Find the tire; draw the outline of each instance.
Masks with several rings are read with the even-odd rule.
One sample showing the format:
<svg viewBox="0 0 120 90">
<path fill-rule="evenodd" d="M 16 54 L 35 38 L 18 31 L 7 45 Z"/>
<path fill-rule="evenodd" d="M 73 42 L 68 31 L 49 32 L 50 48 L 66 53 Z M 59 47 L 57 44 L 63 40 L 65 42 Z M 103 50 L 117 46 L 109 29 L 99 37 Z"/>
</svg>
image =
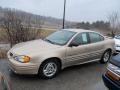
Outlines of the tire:
<svg viewBox="0 0 120 90">
<path fill-rule="evenodd" d="M 56 60 L 49 59 L 51 60 L 47 60 L 42 63 L 39 69 L 38 74 L 42 79 L 50 79 L 55 77 L 59 72 L 61 68 L 60 63 Z"/>
<path fill-rule="evenodd" d="M 100 62 L 101 63 L 103 64 L 108 62 L 110 60 L 111 56 L 112 55 L 110 50 L 106 50 L 103 54 L 101 59 Z"/>
</svg>

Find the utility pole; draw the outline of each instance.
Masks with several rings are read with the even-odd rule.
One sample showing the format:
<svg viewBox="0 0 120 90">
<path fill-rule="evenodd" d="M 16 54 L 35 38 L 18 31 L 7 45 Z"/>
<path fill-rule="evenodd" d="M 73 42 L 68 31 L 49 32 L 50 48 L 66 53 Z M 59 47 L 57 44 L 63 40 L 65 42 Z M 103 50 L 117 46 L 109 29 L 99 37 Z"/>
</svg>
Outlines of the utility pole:
<svg viewBox="0 0 120 90">
<path fill-rule="evenodd" d="M 63 17 L 63 30 L 65 27 L 65 20 L 66 8 L 66 0 L 64 0 L 64 6 Z"/>
</svg>

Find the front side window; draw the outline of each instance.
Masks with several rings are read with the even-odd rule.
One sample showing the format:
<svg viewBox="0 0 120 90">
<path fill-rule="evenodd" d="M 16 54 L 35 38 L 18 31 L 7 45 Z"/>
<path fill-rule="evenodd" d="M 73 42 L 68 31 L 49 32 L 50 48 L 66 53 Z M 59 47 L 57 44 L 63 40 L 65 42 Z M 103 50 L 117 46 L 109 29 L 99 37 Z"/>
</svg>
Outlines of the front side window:
<svg viewBox="0 0 120 90">
<path fill-rule="evenodd" d="M 64 30 L 59 30 L 61 31 L 58 31 L 52 34 L 45 39 L 45 41 L 47 41 L 53 44 L 62 45 L 68 44 L 67 43 L 76 33 L 76 32 Z"/>
<path fill-rule="evenodd" d="M 91 43 L 100 42 L 98 41 L 103 41 L 104 39 L 104 37 L 96 33 L 92 32 L 89 33 L 90 41 Z"/>
<path fill-rule="evenodd" d="M 73 43 L 77 45 L 89 44 L 88 43 L 88 37 L 87 33 L 81 33 L 79 34 L 75 37 L 71 43 Z"/>
</svg>

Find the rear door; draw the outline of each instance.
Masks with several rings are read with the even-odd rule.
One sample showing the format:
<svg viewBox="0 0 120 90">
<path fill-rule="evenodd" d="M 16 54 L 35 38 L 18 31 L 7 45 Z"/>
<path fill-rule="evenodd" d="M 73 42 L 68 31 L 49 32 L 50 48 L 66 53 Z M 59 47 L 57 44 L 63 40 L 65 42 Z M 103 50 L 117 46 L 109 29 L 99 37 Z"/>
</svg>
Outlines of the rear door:
<svg viewBox="0 0 120 90">
<path fill-rule="evenodd" d="M 89 47 L 89 51 L 91 51 L 90 54 L 90 60 L 99 59 L 100 59 L 104 51 L 104 37 L 97 33 L 93 32 L 89 32 L 89 38 L 90 42 Z"/>
</svg>

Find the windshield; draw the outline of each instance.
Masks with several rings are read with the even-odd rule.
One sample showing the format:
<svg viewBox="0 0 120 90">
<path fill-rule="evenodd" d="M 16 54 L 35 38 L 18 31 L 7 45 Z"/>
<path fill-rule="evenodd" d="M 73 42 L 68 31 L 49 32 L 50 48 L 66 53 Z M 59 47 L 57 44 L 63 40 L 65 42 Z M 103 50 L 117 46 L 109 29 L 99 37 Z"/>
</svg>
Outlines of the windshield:
<svg viewBox="0 0 120 90">
<path fill-rule="evenodd" d="M 47 41 L 53 44 L 61 45 L 65 45 L 73 36 L 74 35 L 77 33 L 75 32 L 65 30 L 61 30 L 59 31 L 58 31 L 52 34 L 45 39 L 45 41 Z"/>
</svg>

